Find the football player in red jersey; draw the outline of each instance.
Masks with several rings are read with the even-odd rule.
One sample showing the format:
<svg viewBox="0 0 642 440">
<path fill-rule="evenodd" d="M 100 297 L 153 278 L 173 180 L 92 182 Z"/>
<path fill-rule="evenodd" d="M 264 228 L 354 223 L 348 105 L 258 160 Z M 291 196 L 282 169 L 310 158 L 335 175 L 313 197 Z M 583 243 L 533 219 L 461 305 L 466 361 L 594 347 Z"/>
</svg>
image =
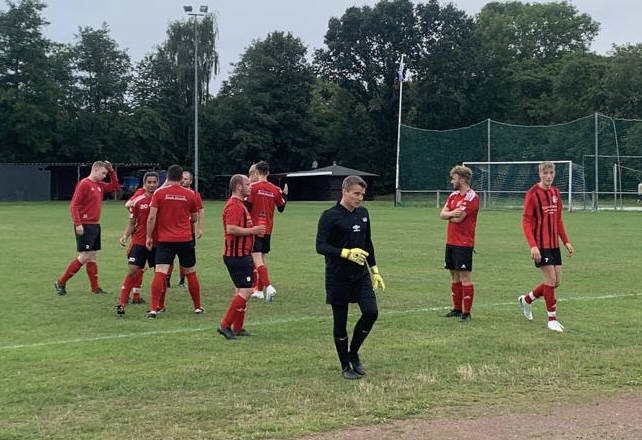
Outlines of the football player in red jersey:
<svg viewBox="0 0 642 440">
<path fill-rule="evenodd" d="M 560 238 L 568 252 L 568 256 L 572 256 L 574 251 L 566 232 L 562 217 L 562 201 L 559 189 L 553 185 L 555 174 L 555 164 L 549 161 L 545 161 L 539 164 L 539 171 L 540 181 L 528 190 L 525 197 L 522 224 L 524 233 L 530 248 L 530 256 L 543 275 L 544 281 L 526 295 L 519 296 L 518 300 L 522 308 L 524 316 L 529 320 L 533 319 L 531 304 L 537 298 L 544 296 L 548 317 L 547 325 L 550 330 L 563 333 L 564 327 L 557 321 L 555 289 L 561 284 L 562 274 L 562 262 L 559 244 Z"/>
<path fill-rule="evenodd" d="M 246 176 L 237 173 L 230 180 L 229 187 L 231 194 L 224 208 L 222 216 L 224 236 L 223 259 L 235 287 L 235 294 L 230 303 L 226 313 L 216 331 L 227 339 L 234 339 L 238 336 L 250 336 L 249 332 L 243 327 L 248 299 L 252 293 L 252 270 L 253 266 L 251 254 L 256 234 L 266 234 L 266 225 L 254 226 L 249 212 L 244 203 L 244 199 L 250 194 L 250 179 Z"/>
<path fill-rule="evenodd" d="M 132 239 L 127 253 L 128 261 L 128 272 L 124 279 L 120 292 L 119 303 L 117 307 L 117 315 L 124 315 L 130 291 L 136 288 L 142 280 L 142 273 L 146 268 L 155 266 L 155 246 L 150 251 L 146 247 L 146 235 L 147 221 L 152 197 L 159 184 L 159 175 L 155 172 L 147 172 L 144 176 L 143 181 L 145 193 L 132 198 L 129 209 L 129 222 L 119 242 L 122 246 L 126 245 L 127 240 L 131 235 Z M 132 302 L 139 304 L 143 302 L 140 296 L 140 291 L 134 290 L 134 297 Z"/>
<path fill-rule="evenodd" d="M 146 246 L 149 251 L 156 245 L 157 250 L 155 272 L 151 288 L 150 310 L 146 316 L 150 319 L 155 319 L 158 312 L 165 311 L 164 303 L 166 288 L 166 276 L 170 265 L 178 255 L 179 263 L 184 268 L 188 284 L 188 289 L 194 305 L 194 314 L 203 314 L 204 310 L 201 306 L 200 283 L 196 273 L 196 259 L 192 235 L 192 226 L 197 220 L 198 213 L 196 196 L 192 190 L 180 186 L 183 170 L 179 165 L 173 165 L 168 168 L 166 184 L 156 190 L 153 196 L 147 222 L 146 239 Z M 157 244 L 155 238 L 153 233 L 157 234 Z"/>
<path fill-rule="evenodd" d="M 270 303 L 276 294 L 276 290 L 271 283 L 268 273 L 266 261 L 266 256 L 270 252 L 275 208 L 280 212 L 284 211 L 287 200 L 288 189 L 287 184 L 283 190 L 268 181 L 269 169 L 269 164 L 263 160 L 252 166 L 255 170 L 250 169 L 250 179 L 254 178 L 257 180 L 251 184 L 251 192 L 246 201 L 254 225 L 266 225 L 266 232 L 255 237 L 254 246 L 252 253 L 253 262 L 257 277 L 256 291 L 251 296 L 259 298 L 263 297 L 263 288 L 265 288 L 265 300 Z"/>
<path fill-rule="evenodd" d="M 74 224 L 78 255 L 68 266 L 64 273 L 54 283 L 55 289 L 59 295 L 66 295 L 66 282 L 76 274 L 81 267 L 85 265 L 91 288 L 92 293 L 97 294 L 106 293 L 99 287 L 98 276 L 97 253 L 101 248 L 101 235 L 100 220 L 103 198 L 104 194 L 119 190 L 120 186 L 116 172 L 109 161 L 97 161 L 92 164 L 92 168 L 89 176 L 81 180 L 76 187 L 70 205 L 70 212 Z M 110 182 L 103 182 L 109 174 Z"/>
<path fill-rule="evenodd" d="M 474 295 L 474 287 L 472 280 L 473 253 L 475 241 L 475 233 L 479 203 L 479 198 L 474 190 L 470 186 L 473 172 L 467 167 L 459 165 L 454 167 L 450 170 L 451 183 L 454 190 L 449 196 L 440 214 L 440 219 L 448 221 L 445 257 L 445 268 L 450 271 L 451 279 L 451 290 L 453 309 L 444 316 L 460 318 L 462 322 L 470 321 Z"/>
</svg>

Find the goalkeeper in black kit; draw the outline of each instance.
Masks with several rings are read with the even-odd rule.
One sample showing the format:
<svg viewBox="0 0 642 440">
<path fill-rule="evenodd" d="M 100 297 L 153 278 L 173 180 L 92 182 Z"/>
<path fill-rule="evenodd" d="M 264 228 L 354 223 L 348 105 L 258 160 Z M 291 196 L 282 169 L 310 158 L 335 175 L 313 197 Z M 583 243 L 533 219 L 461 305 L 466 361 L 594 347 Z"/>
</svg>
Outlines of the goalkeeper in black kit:
<svg viewBox="0 0 642 440">
<path fill-rule="evenodd" d="M 342 183 L 342 198 L 335 206 L 323 212 L 319 221 L 316 242 L 316 252 L 325 256 L 325 275 L 326 303 L 331 304 L 333 315 L 333 336 L 342 371 L 342 376 L 346 379 L 358 379 L 367 373 L 359 357 L 359 350 L 372 328 L 378 316 L 375 289 L 380 288 L 385 291 L 385 285 L 376 265 L 375 254 L 371 236 L 369 212 L 361 206 L 367 186 L 364 180 L 357 176 L 348 176 Z M 349 303 L 356 303 L 360 306 L 361 316 L 355 326 L 351 341 L 349 341 L 347 329 L 348 309 Z"/>
</svg>

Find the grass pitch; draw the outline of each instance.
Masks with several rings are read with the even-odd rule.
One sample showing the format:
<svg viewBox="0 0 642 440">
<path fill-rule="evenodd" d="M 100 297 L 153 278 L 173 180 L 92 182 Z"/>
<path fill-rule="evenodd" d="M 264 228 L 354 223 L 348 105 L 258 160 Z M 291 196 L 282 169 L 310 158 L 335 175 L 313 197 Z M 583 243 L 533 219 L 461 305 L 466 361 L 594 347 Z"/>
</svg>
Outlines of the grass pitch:
<svg viewBox="0 0 642 440">
<path fill-rule="evenodd" d="M 228 342 L 214 332 L 234 291 L 222 261 L 221 203 L 206 203 L 205 235 L 196 248 L 205 316 L 195 316 L 186 290 L 174 286 L 167 293 L 167 312 L 155 322 L 144 319 L 145 306 L 130 305 L 124 318 L 116 317 L 117 292 L 125 272 L 125 253 L 116 242 L 127 222 L 122 202 L 105 202 L 103 213 L 103 250 L 98 254 L 101 285 L 110 295 L 92 296 L 84 269 L 67 283 L 68 295 L 59 298 L 52 284 L 76 253 L 67 203 L 0 204 L 0 225 L 0 287 L 0 439 L 238 439 L 291 438 L 353 425 L 365 425 L 406 418 L 467 417 L 486 412 L 530 410 L 560 402 L 584 402 L 642 389 L 640 303 L 637 293 L 640 287 L 638 234 L 641 214 L 632 212 L 565 213 L 565 222 L 577 255 L 564 259 L 563 285 L 557 290 L 559 318 L 568 331 L 560 335 L 547 330 L 543 300 L 534 304 L 535 322 L 525 321 L 515 298 L 540 283 L 540 272 L 532 266 L 522 233 L 520 211 L 482 211 L 479 216 L 473 277 L 476 289 L 472 323 L 466 325 L 439 317 L 450 307 L 449 276 L 442 268 L 446 223 L 439 220 L 437 208 L 392 208 L 390 203 L 369 203 L 378 263 L 388 289 L 378 296 L 380 317 L 360 354 L 369 373 L 362 381 L 342 380 L 332 340 L 331 312 L 324 303 L 323 258 L 314 251 L 318 217 L 331 203 L 290 203 L 284 214 L 277 216 L 269 263 L 271 277 L 278 291 L 276 302 L 250 301 L 245 325 L 256 336 Z M 146 299 L 151 278 L 147 274 L 142 292 Z M 349 325 L 353 325 L 358 313 L 355 306 Z"/>
</svg>

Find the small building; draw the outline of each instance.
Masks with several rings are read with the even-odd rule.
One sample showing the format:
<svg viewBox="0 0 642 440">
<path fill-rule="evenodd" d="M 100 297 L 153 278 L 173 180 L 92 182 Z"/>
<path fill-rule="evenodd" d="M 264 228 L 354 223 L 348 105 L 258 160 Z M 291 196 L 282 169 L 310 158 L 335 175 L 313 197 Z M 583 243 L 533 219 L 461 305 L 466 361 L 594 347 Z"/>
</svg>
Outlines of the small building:
<svg viewBox="0 0 642 440">
<path fill-rule="evenodd" d="M 368 186 L 365 199 L 372 200 L 374 196 L 374 179 L 378 175 L 337 165 L 335 161 L 331 166 L 304 171 L 286 173 L 289 190 L 288 200 L 299 201 L 318 201 L 339 200 L 341 196 L 342 183 L 346 176 L 354 175 L 362 177 Z"/>
</svg>

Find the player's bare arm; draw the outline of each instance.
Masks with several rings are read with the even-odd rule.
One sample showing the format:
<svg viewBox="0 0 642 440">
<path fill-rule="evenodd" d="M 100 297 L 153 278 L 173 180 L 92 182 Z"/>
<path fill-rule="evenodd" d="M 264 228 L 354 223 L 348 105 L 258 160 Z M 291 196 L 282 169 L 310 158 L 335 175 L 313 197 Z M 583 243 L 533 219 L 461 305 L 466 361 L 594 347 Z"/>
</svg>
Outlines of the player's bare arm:
<svg viewBox="0 0 642 440">
<path fill-rule="evenodd" d="M 130 220 L 124 231 L 122 235 L 119 239 L 119 244 L 124 247 L 127 243 L 127 241 L 132 234 L 133 234 L 135 227 L 136 220 L 134 219 L 130 219 Z"/>
<path fill-rule="evenodd" d="M 265 234 L 266 230 L 266 225 L 255 226 L 251 228 L 245 228 L 235 225 L 226 225 L 226 232 L 231 235 L 242 236 L 262 234 Z"/>
</svg>

